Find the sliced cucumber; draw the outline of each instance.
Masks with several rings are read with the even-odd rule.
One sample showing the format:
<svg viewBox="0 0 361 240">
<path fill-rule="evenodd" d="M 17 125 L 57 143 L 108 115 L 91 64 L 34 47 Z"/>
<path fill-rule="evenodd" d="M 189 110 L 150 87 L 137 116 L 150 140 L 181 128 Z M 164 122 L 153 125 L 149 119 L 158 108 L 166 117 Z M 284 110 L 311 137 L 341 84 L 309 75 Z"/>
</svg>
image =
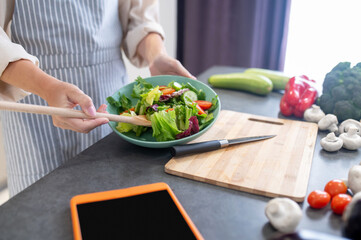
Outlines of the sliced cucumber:
<svg viewBox="0 0 361 240">
<path fill-rule="evenodd" d="M 193 102 L 198 100 L 197 94 L 195 92 L 191 91 L 188 91 L 184 92 L 181 96 L 182 100 L 184 101 L 186 105 L 190 106 L 194 103 Z"/>
<path fill-rule="evenodd" d="M 182 85 L 180 83 L 176 82 L 172 82 L 171 87 L 175 89 L 177 91 L 181 89 L 182 87 Z"/>
</svg>

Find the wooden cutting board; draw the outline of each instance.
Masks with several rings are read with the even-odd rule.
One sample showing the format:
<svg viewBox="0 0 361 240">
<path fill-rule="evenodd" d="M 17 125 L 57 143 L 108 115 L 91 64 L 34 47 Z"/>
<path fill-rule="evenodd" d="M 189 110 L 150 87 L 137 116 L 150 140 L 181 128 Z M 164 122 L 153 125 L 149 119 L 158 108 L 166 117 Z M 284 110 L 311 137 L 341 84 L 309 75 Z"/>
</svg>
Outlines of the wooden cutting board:
<svg viewBox="0 0 361 240">
<path fill-rule="evenodd" d="M 214 151 L 172 158 L 165 166 L 165 172 L 175 175 L 224 187 L 270 197 L 288 197 L 298 202 L 302 202 L 305 198 L 313 155 L 318 129 L 317 124 L 299 121 L 265 117 L 232 111 L 222 110 L 215 124 L 204 134 L 192 143 L 209 140 L 229 139 L 249 136 L 268 135 L 276 134 L 276 137 L 266 140 L 255 142 L 235 145 Z"/>
</svg>

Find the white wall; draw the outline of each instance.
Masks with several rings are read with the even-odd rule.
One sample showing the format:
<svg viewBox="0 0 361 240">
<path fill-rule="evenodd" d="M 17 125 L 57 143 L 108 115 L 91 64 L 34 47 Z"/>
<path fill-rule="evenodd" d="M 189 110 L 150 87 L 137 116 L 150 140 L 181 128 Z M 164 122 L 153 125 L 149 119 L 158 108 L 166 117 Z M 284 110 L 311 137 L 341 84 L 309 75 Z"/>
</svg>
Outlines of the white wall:
<svg viewBox="0 0 361 240">
<path fill-rule="evenodd" d="M 177 27 L 177 0 L 159 0 L 160 18 L 160 22 L 164 29 L 165 33 L 165 44 L 167 52 L 170 56 L 175 57 L 176 55 L 176 49 Z M 126 59 L 124 59 L 127 70 L 128 70 L 129 80 L 132 81 L 138 76 L 145 77 L 149 77 L 150 75 L 148 68 L 142 68 L 140 69 L 135 67 Z"/>
</svg>

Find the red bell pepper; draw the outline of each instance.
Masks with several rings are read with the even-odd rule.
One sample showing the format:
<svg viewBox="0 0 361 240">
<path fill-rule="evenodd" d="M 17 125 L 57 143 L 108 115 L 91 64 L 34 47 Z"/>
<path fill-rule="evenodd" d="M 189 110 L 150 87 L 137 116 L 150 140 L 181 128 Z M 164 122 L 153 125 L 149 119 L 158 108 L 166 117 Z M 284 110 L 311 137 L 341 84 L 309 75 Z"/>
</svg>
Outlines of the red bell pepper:
<svg viewBox="0 0 361 240">
<path fill-rule="evenodd" d="M 281 113 L 285 116 L 289 116 L 293 115 L 300 118 L 303 118 L 303 114 L 306 109 L 310 108 L 315 101 L 318 95 L 317 89 L 315 85 L 316 84 L 315 80 L 310 79 L 304 75 L 291 78 L 286 85 L 284 94 L 281 100 L 280 105 L 280 109 Z"/>
</svg>

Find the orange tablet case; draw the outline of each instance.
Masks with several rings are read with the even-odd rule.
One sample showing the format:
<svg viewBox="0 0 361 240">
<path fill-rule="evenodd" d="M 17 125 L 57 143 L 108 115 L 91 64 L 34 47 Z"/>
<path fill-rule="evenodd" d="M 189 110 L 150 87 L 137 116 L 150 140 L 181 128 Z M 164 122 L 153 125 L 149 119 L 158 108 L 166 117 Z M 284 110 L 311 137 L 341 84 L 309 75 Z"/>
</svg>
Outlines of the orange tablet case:
<svg viewBox="0 0 361 240">
<path fill-rule="evenodd" d="M 78 195 L 73 197 L 70 202 L 71 213 L 74 236 L 74 240 L 81 240 L 82 238 L 80 225 L 77 208 L 77 204 L 82 204 L 102 201 L 134 196 L 149 193 L 165 190 L 167 191 L 181 214 L 196 238 L 199 239 L 204 239 L 184 209 L 169 186 L 165 183 L 160 182 L 160 183 L 149 184 L 122 189 L 100 192 Z"/>
</svg>

